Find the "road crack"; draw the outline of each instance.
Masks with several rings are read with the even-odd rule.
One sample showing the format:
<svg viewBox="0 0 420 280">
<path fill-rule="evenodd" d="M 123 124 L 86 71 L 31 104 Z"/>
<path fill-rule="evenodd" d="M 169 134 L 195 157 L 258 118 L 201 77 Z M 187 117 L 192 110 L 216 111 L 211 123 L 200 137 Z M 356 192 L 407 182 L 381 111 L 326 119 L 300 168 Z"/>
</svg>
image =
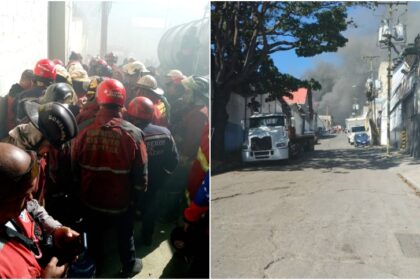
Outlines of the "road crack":
<svg viewBox="0 0 420 280">
<path fill-rule="evenodd" d="M 271 278 L 267 275 L 267 271 L 272 265 L 285 259 L 284 255 L 283 257 L 277 258 L 276 259 L 271 261 L 264 267 L 264 272 L 263 277 L 264 279 Z"/>
<path fill-rule="evenodd" d="M 217 201 L 219 200 L 231 198 L 244 195 L 252 195 L 258 193 L 269 191 L 274 191 L 278 190 L 287 189 L 291 187 L 273 187 L 275 188 L 264 189 L 251 192 L 247 193 L 238 193 L 227 196 L 218 197 L 211 200 L 213 201 Z M 288 193 L 287 195 L 283 197 L 286 197 L 290 195 Z"/>
</svg>

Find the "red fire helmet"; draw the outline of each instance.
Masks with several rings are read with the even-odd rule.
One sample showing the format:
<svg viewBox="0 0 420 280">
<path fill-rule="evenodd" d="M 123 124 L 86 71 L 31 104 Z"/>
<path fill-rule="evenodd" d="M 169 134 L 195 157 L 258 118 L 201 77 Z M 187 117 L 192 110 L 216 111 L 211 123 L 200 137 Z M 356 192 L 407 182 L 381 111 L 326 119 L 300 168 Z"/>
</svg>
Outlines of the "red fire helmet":
<svg viewBox="0 0 420 280">
<path fill-rule="evenodd" d="M 121 106 L 121 107 L 124 106 L 125 101 L 126 97 L 126 91 L 122 83 L 119 81 L 115 79 L 107 79 L 100 83 L 97 89 L 97 102 L 99 105 L 104 104 L 113 104 Z"/>
</svg>

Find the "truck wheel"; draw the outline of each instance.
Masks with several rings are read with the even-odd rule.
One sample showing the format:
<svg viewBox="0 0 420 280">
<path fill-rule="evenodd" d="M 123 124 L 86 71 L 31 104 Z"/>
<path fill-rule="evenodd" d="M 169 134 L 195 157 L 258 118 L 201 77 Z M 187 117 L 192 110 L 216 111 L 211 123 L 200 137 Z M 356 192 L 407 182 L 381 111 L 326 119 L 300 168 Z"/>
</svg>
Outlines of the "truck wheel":
<svg viewBox="0 0 420 280">
<path fill-rule="evenodd" d="M 290 145 L 289 150 L 289 159 L 293 159 L 297 157 L 300 152 L 300 151 L 302 148 L 302 146 L 296 143 L 294 143 Z"/>
</svg>

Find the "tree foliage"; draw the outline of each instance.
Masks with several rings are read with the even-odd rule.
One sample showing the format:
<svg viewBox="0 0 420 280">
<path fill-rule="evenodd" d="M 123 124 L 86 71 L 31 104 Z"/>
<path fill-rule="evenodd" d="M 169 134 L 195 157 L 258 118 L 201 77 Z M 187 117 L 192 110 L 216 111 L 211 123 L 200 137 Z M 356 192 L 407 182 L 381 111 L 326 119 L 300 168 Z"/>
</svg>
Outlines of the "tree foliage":
<svg viewBox="0 0 420 280">
<path fill-rule="evenodd" d="M 212 2 L 212 20 L 211 24 L 212 50 L 212 78 L 216 89 L 220 87 L 234 89 L 245 81 L 249 84 L 250 78 L 256 82 L 260 80 L 251 78 L 264 74 L 265 69 L 271 75 L 273 64 L 267 58 L 270 54 L 280 51 L 294 50 L 298 56 L 307 57 L 326 52 L 335 52 L 340 47 L 344 46 L 347 40 L 341 33 L 348 25 L 353 23 L 352 20 L 347 20 L 347 7 L 353 4 L 350 2 Z M 268 61 L 272 65 L 264 66 Z M 277 85 L 277 81 L 272 84 Z"/>
<path fill-rule="evenodd" d="M 302 81 L 284 73 L 280 73 L 270 57 L 274 52 L 294 50 L 297 55 L 303 57 L 313 56 L 325 52 L 334 52 L 345 45 L 348 40 L 341 34 L 353 21 L 347 19 L 347 8 L 355 3 L 349 2 L 302 2 L 293 1 L 289 2 L 211 2 L 211 48 L 213 104 L 212 108 L 213 124 L 215 128 L 215 138 L 219 137 L 216 149 L 223 143 L 221 139 L 227 119 L 226 106 L 229 100 L 230 93 L 233 91 L 244 96 L 266 93 L 270 93 L 277 97 L 287 95 L 301 86 L 310 87 L 315 90 L 320 89 L 321 85 L 313 79 Z M 371 4 L 359 2 L 356 4 L 368 6 Z"/>
</svg>

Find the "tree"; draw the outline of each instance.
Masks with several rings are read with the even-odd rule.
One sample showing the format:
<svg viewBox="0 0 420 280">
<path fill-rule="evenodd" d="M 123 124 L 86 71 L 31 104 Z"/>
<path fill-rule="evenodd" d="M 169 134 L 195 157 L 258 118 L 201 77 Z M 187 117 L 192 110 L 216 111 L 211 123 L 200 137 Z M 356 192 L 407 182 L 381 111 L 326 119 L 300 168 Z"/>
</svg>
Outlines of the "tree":
<svg viewBox="0 0 420 280">
<path fill-rule="evenodd" d="M 326 52 L 334 52 L 346 44 L 347 40 L 340 32 L 346 30 L 348 25 L 354 23 L 347 19 L 347 7 L 354 4 L 350 2 L 211 2 L 211 37 L 212 89 L 213 93 L 212 108 L 212 122 L 214 129 L 212 150 L 214 158 L 219 158 L 224 152 L 224 133 L 228 116 L 226 110 L 226 106 L 233 91 L 245 96 L 257 93 L 265 93 L 269 92 L 277 97 L 285 95 L 301 86 L 313 86 L 320 88 L 320 84 L 313 80 L 309 81 L 302 81 L 289 75 L 280 73 L 270 58 L 270 54 L 280 51 L 294 50 L 298 56 L 307 57 Z"/>
</svg>

